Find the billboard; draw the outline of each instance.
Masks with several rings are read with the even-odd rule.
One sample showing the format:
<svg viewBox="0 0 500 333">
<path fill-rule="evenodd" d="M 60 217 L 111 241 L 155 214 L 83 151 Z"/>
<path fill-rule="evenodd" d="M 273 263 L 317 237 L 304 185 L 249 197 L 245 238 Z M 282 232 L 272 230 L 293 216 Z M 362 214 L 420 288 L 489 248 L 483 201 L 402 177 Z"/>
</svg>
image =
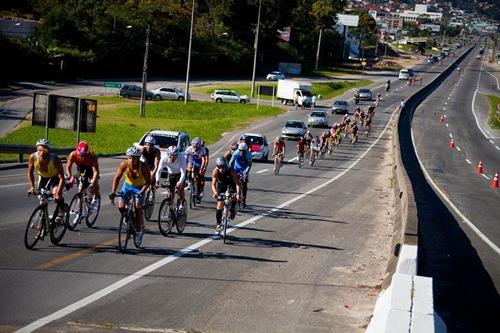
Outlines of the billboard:
<svg viewBox="0 0 500 333">
<path fill-rule="evenodd" d="M 337 24 L 340 25 L 355 27 L 357 27 L 359 24 L 359 16 L 357 15 L 337 14 Z"/>
</svg>

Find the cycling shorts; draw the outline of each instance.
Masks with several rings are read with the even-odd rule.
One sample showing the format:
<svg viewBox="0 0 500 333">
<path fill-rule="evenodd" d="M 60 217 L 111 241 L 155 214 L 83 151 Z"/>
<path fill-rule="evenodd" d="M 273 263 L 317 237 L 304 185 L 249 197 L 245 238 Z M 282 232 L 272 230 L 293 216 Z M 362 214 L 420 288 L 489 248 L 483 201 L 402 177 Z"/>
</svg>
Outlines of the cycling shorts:
<svg viewBox="0 0 500 333">
<path fill-rule="evenodd" d="M 123 197 L 120 197 L 120 201 L 121 201 L 125 200 L 122 198 L 128 194 L 133 195 L 138 195 L 137 199 L 136 200 L 136 204 L 141 207 L 144 203 L 144 195 L 139 193 L 141 193 L 142 186 L 134 186 L 125 182 L 123 184 L 122 191 L 122 195 Z"/>
<path fill-rule="evenodd" d="M 176 185 L 180 178 L 181 174 L 179 173 L 177 174 L 168 174 L 166 184 L 170 191 L 172 192 L 176 191 L 175 190 Z"/>
<path fill-rule="evenodd" d="M 221 196 L 225 193 L 228 188 L 230 193 L 236 193 L 236 185 L 234 184 L 227 184 L 219 182 L 217 184 L 217 200 L 222 200 Z"/>
<path fill-rule="evenodd" d="M 59 181 L 59 177 L 56 175 L 57 176 L 49 177 L 41 177 L 39 178 L 38 187 L 37 186 L 38 191 L 42 189 L 43 188 L 47 190 L 51 190 L 53 187 L 58 185 Z"/>
</svg>

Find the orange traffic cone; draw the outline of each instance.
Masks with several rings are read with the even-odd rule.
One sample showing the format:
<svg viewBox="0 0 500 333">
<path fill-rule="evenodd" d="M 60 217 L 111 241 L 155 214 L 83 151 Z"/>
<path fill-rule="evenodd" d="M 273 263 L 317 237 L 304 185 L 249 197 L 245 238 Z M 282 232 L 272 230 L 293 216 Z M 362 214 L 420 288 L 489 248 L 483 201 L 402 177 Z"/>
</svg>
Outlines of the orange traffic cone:
<svg viewBox="0 0 500 333">
<path fill-rule="evenodd" d="M 445 119 L 444 115 L 441 115 L 440 119 L 440 123 L 444 123 L 444 119 Z"/>
<path fill-rule="evenodd" d="M 496 188 L 500 187 L 499 186 L 498 175 L 498 173 L 495 173 L 494 179 L 493 179 L 491 183 L 491 187 Z"/>
<path fill-rule="evenodd" d="M 484 173 L 483 172 L 483 168 L 482 161 L 479 161 L 479 163 L 476 169 L 476 172 L 480 174 Z"/>
<path fill-rule="evenodd" d="M 452 137 L 449 147 L 450 145 L 450 149 L 454 149 L 455 147 L 455 143 L 453 138 Z"/>
</svg>

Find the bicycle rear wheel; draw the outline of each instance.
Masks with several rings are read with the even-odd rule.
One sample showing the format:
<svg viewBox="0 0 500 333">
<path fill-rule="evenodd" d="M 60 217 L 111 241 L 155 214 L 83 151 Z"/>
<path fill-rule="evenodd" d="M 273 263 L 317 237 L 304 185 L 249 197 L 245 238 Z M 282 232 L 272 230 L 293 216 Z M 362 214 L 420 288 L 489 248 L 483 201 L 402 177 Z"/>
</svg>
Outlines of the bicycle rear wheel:
<svg viewBox="0 0 500 333">
<path fill-rule="evenodd" d="M 193 178 L 189 180 L 191 185 L 190 187 L 191 191 L 190 196 L 190 207 L 191 209 L 197 206 L 197 194 L 198 190 L 196 184 L 196 183 Z"/>
<path fill-rule="evenodd" d="M 153 190 L 149 189 L 146 196 L 145 205 L 144 210 L 143 208 L 144 213 L 144 217 L 149 221 L 151 218 L 153 214 L 155 201 L 155 193 Z"/>
<path fill-rule="evenodd" d="M 80 222 L 83 217 L 83 212 L 82 210 L 83 206 L 81 198 L 82 200 L 82 194 L 80 193 L 76 193 L 73 197 L 70 203 L 69 208 L 68 229 L 72 232 Z"/>
<path fill-rule="evenodd" d="M 57 207 L 51 220 L 51 222 L 50 239 L 52 243 L 52 244 L 56 245 L 59 244 L 63 237 L 67 229 L 69 217 L 69 207 L 66 203 L 65 205 L 64 203 L 62 220 L 60 222 L 56 222 L 56 217 L 58 213 L 59 209 Z"/>
<path fill-rule="evenodd" d="M 161 203 L 159 211 L 158 220 L 158 224 L 160 233 L 164 236 L 167 237 L 171 230 L 173 225 L 173 216 L 168 199 L 164 199 Z"/>
<path fill-rule="evenodd" d="M 24 243 L 26 248 L 30 250 L 34 247 L 40 238 L 41 234 L 44 232 L 45 224 L 44 226 L 45 212 L 45 208 L 42 206 L 38 206 L 33 212 L 29 220 L 25 230 Z"/>
<path fill-rule="evenodd" d="M 123 212 L 120 219 L 119 230 L 118 241 L 119 249 L 121 253 L 125 253 L 128 243 L 128 241 L 130 237 L 130 231 L 131 223 L 133 223 L 130 218 L 128 212 Z"/>
<path fill-rule="evenodd" d="M 100 199 L 94 201 L 93 207 L 91 207 L 92 203 L 93 202 L 86 202 L 87 207 L 87 211 L 86 224 L 89 228 L 92 228 L 96 221 L 100 211 L 101 201 Z"/>
<path fill-rule="evenodd" d="M 186 203 L 184 203 L 184 208 L 182 212 L 179 212 L 179 208 L 180 202 L 178 199 L 177 206 L 177 212 L 176 228 L 179 234 L 183 233 L 184 230 L 187 222 L 187 210 Z"/>
</svg>

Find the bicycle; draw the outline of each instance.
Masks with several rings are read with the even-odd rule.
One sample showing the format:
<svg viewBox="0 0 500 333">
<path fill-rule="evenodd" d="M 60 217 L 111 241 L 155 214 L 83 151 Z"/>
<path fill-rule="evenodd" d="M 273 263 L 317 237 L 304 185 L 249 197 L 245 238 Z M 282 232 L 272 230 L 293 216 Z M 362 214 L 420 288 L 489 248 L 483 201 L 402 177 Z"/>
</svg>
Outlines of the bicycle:
<svg viewBox="0 0 500 333">
<path fill-rule="evenodd" d="M 305 152 L 301 151 L 299 152 L 298 153 L 297 159 L 298 163 L 298 167 L 301 168 L 302 168 L 302 167 L 304 163 L 304 153 Z"/>
<path fill-rule="evenodd" d="M 169 183 L 165 182 L 162 187 L 166 188 L 166 198 L 161 202 L 158 217 L 158 224 L 160 233 L 164 236 L 167 237 L 175 223 L 178 233 L 180 234 L 184 231 L 187 221 L 187 211 L 186 202 L 184 202 L 184 208 L 182 211 L 179 209 L 180 203 L 180 198 L 178 198 L 174 206 L 175 196 L 178 192 L 177 187 L 172 195 L 169 185 Z"/>
<path fill-rule="evenodd" d="M 279 154 L 275 154 L 274 165 L 274 174 L 276 175 L 280 174 L 279 173 L 280 168 L 283 166 L 283 153 L 277 153 Z"/>
<path fill-rule="evenodd" d="M 129 193 L 125 194 L 122 192 L 118 192 L 118 193 L 110 195 L 110 200 L 113 201 L 115 196 L 119 196 L 124 199 L 125 205 L 124 210 L 121 214 L 119 226 L 118 231 L 118 243 L 119 249 L 121 253 L 125 253 L 130 237 L 135 235 L 137 231 L 136 220 L 136 213 L 135 208 L 139 194 L 131 194 Z M 134 239 L 134 244 L 136 248 L 140 248 L 140 244 L 136 243 L 135 236 Z"/>
<path fill-rule="evenodd" d="M 312 148 L 311 151 L 309 163 L 311 167 L 314 165 L 315 161 L 317 158 L 319 147 L 317 148 Z"/>
<path fill-rule="evenodd" d="M 248 174 L 246 173 L 239 173 L 240 181 L 240 186 L 241 196 L 239 201 L 238 202 L 238 211 L 241 212 L 246 208 L 246 199 L 248 188 Z"/>
<path fill-rule="evenodd" d="M 48 233 L 52 244 L 55 245 L 59 244 L 63 237 L 66 231 L 68 223 L 68 214 L 69 208 L 67 204 L 64 204 L 64 209 L 61 221 L 56 222 L 56 218 L 59 213 L 59 205 L 57 205 L 52 216 L 49 216 L 48 206 L 48 202 L 53 200 L 53 196 L 49 189 L 40 189 L 37 193 L 37 197 L 39 201 L 39 205 L 32 213 L 25 230 L 24 242 L 27 249 L 31 250 L 39 240 L 44 240 L 44 238 Z"/>
<path fill-rule="evenodd" d="M 190 208 L 192 209 L 196 207 L 196 206 L 200 201 L 199 202 L 198 189 L 197 178 L 194 174 L 194 171 L 190 171 L 188 174 L 188 178 L 190 195 Z"/>
<path fill-rule="evenodd" d="M 156 189 L 153 183 L 151 183 L 146 193 L 145 198 L 144 206 L 143 208 L 144 216 L 146 220 L 150 221 L 154 211 L 155 199 Z"/>
<path fill-rule="evenodd" d="M 68 230 L 73 231 L 76 227 L 85 217 L 86 225 L 91 229 L 95 223 L 100 211 L 100 201 L 98 200 L 92 204 L 93 194 L 93 188 L 90 184 L 87 177 L 79 177 L 75 179 L 78 186 L 79 192 L 74 195 L 69 206 L 69 215 L 72 216 L 68 221 Z"/>
<path fill-rule="evenodd" d="M 219 196 L 218 200 L 223 200 L 224 202 L 223 207 L 222 222 L 221 220 L 222 228 L 221 234 L 223 241 L 223 243 L 226 243 L 227 235 L 227 229 L 229 222 L 231 201 L 235 200 L 235 193 L 231 193 L 228 188 L 224 194 Z"/>
</svg>

